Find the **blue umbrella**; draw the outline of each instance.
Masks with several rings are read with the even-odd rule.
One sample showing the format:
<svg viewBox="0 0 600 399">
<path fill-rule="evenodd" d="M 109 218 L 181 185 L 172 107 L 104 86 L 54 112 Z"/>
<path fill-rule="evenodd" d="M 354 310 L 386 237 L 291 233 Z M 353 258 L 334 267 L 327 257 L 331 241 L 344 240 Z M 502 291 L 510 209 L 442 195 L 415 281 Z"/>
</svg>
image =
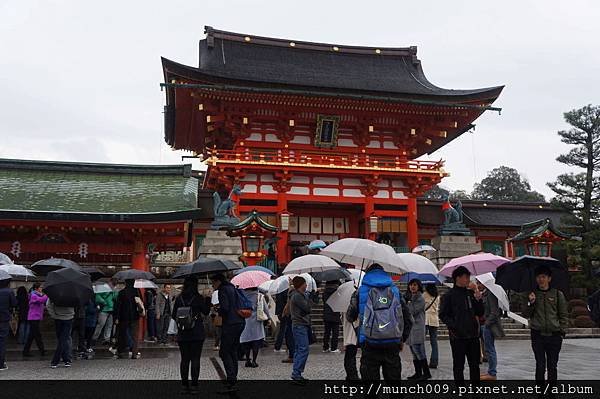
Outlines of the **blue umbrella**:
<svg viewBox="0 0 600 399">
<path fill-rule="evenodd" d="M 409 272 L 401 275 L 400 281 L 407 283 L 413 279 L 418 279 L 424 284 L 435 284 L 439 285 L 442 283 L 436 275 L 427 273 L 423 274 Z"/>
<path fill-rule="evenodd" d="M 327 245 L 324 241 L 320 240 L 314 240 L 309 243 L 308 248 L 309 250 L 322 249 L 326 247 Z"/>
<path fill-rule="evenodd" d="M 266 273 L 272 276 L 275 276 L 275 273 L 267 268 L 260 266 L 249 266 L 235 271 L 234 274 L 235 275 L 250 271 L 261 271 Z"/>
</svg>

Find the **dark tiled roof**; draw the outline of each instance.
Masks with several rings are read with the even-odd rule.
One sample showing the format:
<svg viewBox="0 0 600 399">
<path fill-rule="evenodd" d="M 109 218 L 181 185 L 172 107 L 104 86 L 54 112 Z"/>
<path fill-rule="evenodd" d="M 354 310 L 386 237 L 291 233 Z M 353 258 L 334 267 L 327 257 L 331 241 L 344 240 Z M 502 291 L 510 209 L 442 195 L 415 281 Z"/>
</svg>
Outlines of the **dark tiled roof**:
<svg viewBox="0 0 600 399">
<path fill-rule="evenodd" d="M 549 203 L 522 203 L 479 201 L 474 201 L 462 200 L 464 216 L 464 221 L 467 226 L 472 227 L 481 227 L 485 226 L 496 227 L 520 227 L 524 224 L 548 218 L 557 226 L 562 226 L 561 219 L 568 215 L 564 211 L 551 208 Z M 441 208 L 441 202 L 428 200 L 426 205 L 424 200 L 419 200 L 417 219 L 419 224 L 438 226 L 443 222 L 443 214 Z"/>
<path fill-rule="evenodd" d="M 111 219 L 110 215 L 121 215 L 121 220 L 131 219 L 123 215 L 138 215 L 137 219 L 152 220 L 152 214 L 163 214 L 172 220 L 186 219 L 198 212 L 197 202 L 198 180 L 191 176 L 191 165 L 173 165 L 169 166 L 153 165 L 123 165 L 13 160 L 0 159 L 0 211 L 6 218 L 9 213 L 16 212 L 33 219 L 40 215 L 70 220 Z"/>
<path fill-rule="evenodd" d="M 254 84 L 266 84 L 270 87 L 289 87 L 313 89 L 317 91 L 336 90 L 349 92 L 376 93 L 391 95 L 404 95 L 450 101 L 489 100 L 490 103 L 497 98 L 504 86 L 470 90 L 453 90 L 437 87 L 428 81 L 416 56 L 417 47 L 399 48 L 382 48 L 347 46 L 286 40 L 251 36 L 235 33 L 221 31 L 206 27 L 207 38 L 200 41 L 200 55 L 199 68 L 188 67 L 163 58 L 163 66 L 167 79 L 170 72 L 185 77 L 201 80 L 213 78 L 222 79 L 221 83 Z"/>
<path fill-rule="evenodd" d="M 530 238 L 537 237 L 543 234 L 544 232 L 549 231 L 555 235 L 562 238 L 569 238 L 570 236 L 564 233 L 557 229 L 551 219 L 543 219 L 525 224 L 521 227 L 521 231 L 510 240 L 513 241 L 519 241 L 526 240 Z"/>
</svg>

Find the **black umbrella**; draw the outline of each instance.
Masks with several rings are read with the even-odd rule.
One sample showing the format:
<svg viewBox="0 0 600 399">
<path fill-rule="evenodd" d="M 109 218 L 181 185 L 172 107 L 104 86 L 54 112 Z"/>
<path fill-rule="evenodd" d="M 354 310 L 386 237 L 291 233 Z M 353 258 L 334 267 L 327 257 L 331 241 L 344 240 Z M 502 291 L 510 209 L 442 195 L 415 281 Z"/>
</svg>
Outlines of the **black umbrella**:
<svg viewBox="0 0 600 399">
<path fill-rule="evenodd" d="M 327 281 L 344 280 L 348 280 L 346 281 L 352 280 L 352 274 L 346 270 L 342 268 L 332 269 L 326 270 L 322 272 L 318 272 L 312 273 L 313 278 L 317 281 Z"/>
<path fill-rule="evenodd" d="M 105 275 L 102 271 L 95 267 L 83 267 L 82 270 L 83 272 L 89 274 L 92 281 L 95 281 L 101 278 L 105 277 Z"/>
<path fill-rule="evenodd" d="M 596 270 L 594 274 L 595 277 L 600 277 L 600 268 Z"/>
<path fill-rule="evenodd" d="M 558 289 L 564 292 L 568 292 L 569 282 L 569 277 L 567 269 L 559 260 L 548 257 L 540 257 L 525 255 L 501 266 L 497 270 L 496 279 L 496 283 L 505 289 L 520 292 L 531 292 L 538 286 L 535 277 L 535 269 L 540 266 L 544 265 L 550 268 L 552 275 L 550 286 Z"/>
<path fill-rule="evenodd" d="M 239 269 L 242 267 L 229 260 L 225 260 L 202 257 L 200 257 L 193 262 L 180 266 L 176 272 L 172 276 L 172 278 L 182 278 L 189 275 L 221 272 L 225 272 Z"/>
<path fill-rule="evenodd" d="M 72 268 L 65 268 L 48 273 L 42 289 L 53 303 L 59 306 L 73 307 L 85 304 L 91 298 L 94 293 L 92 287 L 90 276 L 87 274 Z"/>
<path fill-rule="evenodd" d="M 150 280 L 154 280 L 155 276 L 150 272 L 136 269 L 130 269 L 124 270 L 115 273 L 113 277 L 120 281 L 131 280 L 141 279 Z"/>
<path fill-rule="evenodd" d="M 70 260 L 61 258 L 50 258 L 48 259 L 40 260 L 31 265 L 30 269 L 35 273 L 39 275 L 46 275 L 51 272 L 65 268 L 71 268 L 78 271 L 81 271 L 81 267 L 76 263 Z"/>
</svg>

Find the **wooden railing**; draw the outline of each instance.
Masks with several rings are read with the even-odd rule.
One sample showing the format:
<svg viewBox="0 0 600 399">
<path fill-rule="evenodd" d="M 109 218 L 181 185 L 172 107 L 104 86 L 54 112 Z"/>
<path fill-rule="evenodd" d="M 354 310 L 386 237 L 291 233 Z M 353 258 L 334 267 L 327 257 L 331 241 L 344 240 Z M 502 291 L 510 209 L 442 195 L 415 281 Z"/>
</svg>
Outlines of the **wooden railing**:
<svg viewBox="0 0 600 399">
<path fill-rule="evenodd" d="M 362 154 L 347 154 L 333 153 L 325 150 L 321 152 L 313 151 L 257 149 L 244 148 L 236 150 L 208 150 L 209 157 L 208 162 L 239 163 L 269 163 L 334 167 L 361 168 L 404 169 L 408 169 L 417 171 L 440 172 L 445 161 L 427 161 L 409 160 L 403 157 Z"/>
</svg>

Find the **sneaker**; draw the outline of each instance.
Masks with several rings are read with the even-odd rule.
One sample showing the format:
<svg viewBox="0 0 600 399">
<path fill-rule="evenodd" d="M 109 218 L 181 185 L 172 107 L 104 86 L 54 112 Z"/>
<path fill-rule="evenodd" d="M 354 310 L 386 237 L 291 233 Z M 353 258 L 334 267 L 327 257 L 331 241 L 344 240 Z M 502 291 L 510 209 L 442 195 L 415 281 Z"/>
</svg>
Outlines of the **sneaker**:
<svg viewBox="0 0 600 399">
<path fill-rule="evenodd" d="M 64 367 L 68 368 L 71 367 L 71 362 L 64 362 Z"/>
<path fill-rule="evenodd" d="M 131 356 L 131 359 L 139 359 L 141 358 L 141 354 L 142 353 L 138 352 L 136 354 Z"/>
<path fill-rule="evenodd" d="M 288 363 L 293 364 L 293 358 L 287 358 L 285 359 L 284 359 L 280 362 L 284 363 Z"/>
<path fill-rule="evenodd" d="M 322 352 L 324 353 L 328 353 L 331 351 L 328 349 L 323 349 Z"/>
<path fill-rule="evenodd" d="M 308 381 L 306 378 L 299 376 L 301 377 L 291 377 L 292 383 L 296 384 L 297 385 L 305 385 L 309 382 Z"/>
<path fill-rule="evenodd" d="M 280 353 L 287 352 L 287 350 L 281 349 L 274 349 L 275 354 L 276 353 Z"/>
<path fill-rule="evenodd" d="M 483 381 L 496 381 L 498 377 L 490 375 L 486 373 L 487 374 L 484 374 L 480 375 L 480 380 Z"/>
<path fill-rule="evenodd" d="M 0 366 L 0 371 L 3 371 L 8 369 L 8 367 L 6 363 L 4 363 L 4 364 Z"/>
<path fill-rule="evenodd" d="M 51 363 L 50 368 L 55 369 L 59 366 L 56 364 L 52 364 Z"/>
<path fill-rule="evenodd" d="M 334 349 L 336 350 L 332 350 L 329 352 L 334 353 L 338 353 L 342 352 L 338 349 Z"/>
<path fill-rule="evenodd" d="M 114 355 L 117 355 L 117 350 L 115 348 L 111 347 L 107 350 L 110 350 L 108 351 Z"/>
<path fill-rule="evenodd" d="M 213 351 L 219 351 L 220 349 L 220 347 L 219 346 L 215 346 L 214 348 L 213 346 Z"/>
</svg>

